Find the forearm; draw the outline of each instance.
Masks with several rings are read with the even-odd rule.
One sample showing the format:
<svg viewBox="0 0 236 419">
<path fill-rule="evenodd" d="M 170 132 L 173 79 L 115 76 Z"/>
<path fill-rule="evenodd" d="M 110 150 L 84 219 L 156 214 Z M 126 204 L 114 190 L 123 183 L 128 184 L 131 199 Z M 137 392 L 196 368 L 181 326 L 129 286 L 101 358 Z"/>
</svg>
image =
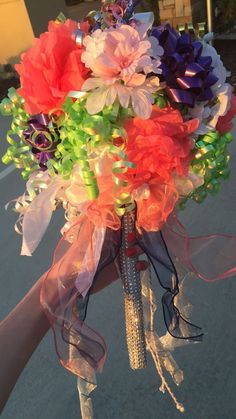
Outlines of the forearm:
<svg viewBox="0 0 236 419">
<path fill-rule="evenodd" d="M 39 302 L 40 290 L 43 277 L 41 277 L 31 289 L 24 298 L 4 320 L 0 323 L 0 373 L 0 412 L 1 412 L 18 378 L 32 354 L 50 327 L 48 320 Z"/>
<path fill-rule="evenodd" d="M 35 284 L 20 302 L 0 324 L 0 413 L 7 401 L 11 392 L 15 385 L 18 378 L 31 356 L 50 327 L 50 324 L 40 303 L 40 292 L 46 272 Z M 112 263 L 104 268 L 104 270 L 99 274 L 95 286 L 91 289 L 94 294 L 107 286 L 119 277 L 115 264 Z M 52 301 L 56 300 L 51 294 Z"/>
</svg>

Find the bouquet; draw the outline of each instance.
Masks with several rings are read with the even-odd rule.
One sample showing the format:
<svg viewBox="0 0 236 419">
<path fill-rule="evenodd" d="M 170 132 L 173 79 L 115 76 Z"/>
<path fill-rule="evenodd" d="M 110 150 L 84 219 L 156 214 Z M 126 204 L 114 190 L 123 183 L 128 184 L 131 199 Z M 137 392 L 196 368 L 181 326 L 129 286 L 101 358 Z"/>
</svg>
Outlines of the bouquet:
<svg viewBox="0 0 236 419">
<path fill-rule="evenodd" d="M 89 295 L 101 271 L 114 260 L 119 270 L 124 290 L 127 342 L 131 369 L 146 367 L 146 351 L 150 351 L 161 380 L 161 391 L 168 392 L 179 410 L 183 413 L 184 407 L 176 398 L 165 377 L 165 370 L 169 372 L 176 384 L 180 384 L 184 376 L 172 357 L 171 350 L 183 343 L 201 341 L 202 330 L 190 322 L 187 306 L 184 302 L 180 280 L 183 272 L 211 281 L 227 277 L 235 273 L 234 251 L 236 247 L 235 236 L 215 235 L 204 237 L 190 237 L 176 215 L 178 211 L 184 209 L 189 198 L 201 203 L 209 194 L 218 192 L 222 181 L 229 177 L 229 158 L 228 145 L 232 140 L 232 119 L 236 113 L 236 102 L 232 86 L 226 81 L 227 72 L 216 50 L 209 44 L 210 34 L 202 38 L 187 32 L 179 33 L 167 24 L 155 27 L 152 13 L 134 13 L 135 0 L 103 1 L 100 12 L 92 11 L 79 23 L 59 15 L 56 21 L 49 22 L 48 32 L 42 34 L 24 54 L 16 68 L 20 76 L 21 86 L 18 90 L 11 88 L 8 95 L 1 103 L 1 113 L 13 116 L 12 126 L 7 135 L 8 149 L 2 160 L 6 164 L 13 162 L 21 171 L 26 183 L 26 192 L 16 199 L 14 209 L 19 215 L 15 229 L 22 234 L 22 255 L 30 256 L 34 252 L 47 228 L 53 213 L 58 207 L 64 207 L 65 223 L 61 231 L 62 237 L 54 253 L 53 263 L 44 280 L 41 292 L 41 302 L 53 328 L 57 353 L 63 366 L 77 375 L 82 417 L 87 419 L 93 417 L 90 393 L 96 385 L 95 371 L 101 371 L 106 355 L 106 346 L 102 337 L 85 323 Z M 167 332 L 163 337 L 158 336 L 155 323 L 156 300 L 153 285 L 157 280 L 164 289 L 161 303 Z M 209 260 L 208 255 L 214 251 L 214 265 Z"/>
</svg>

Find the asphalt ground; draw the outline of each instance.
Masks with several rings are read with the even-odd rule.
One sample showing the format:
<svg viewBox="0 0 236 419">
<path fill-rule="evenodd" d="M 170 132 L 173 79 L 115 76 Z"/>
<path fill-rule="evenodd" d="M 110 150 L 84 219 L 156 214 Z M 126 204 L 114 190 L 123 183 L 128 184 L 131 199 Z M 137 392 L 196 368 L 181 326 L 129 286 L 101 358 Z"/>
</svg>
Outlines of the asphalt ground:
<svg viewBox="0 0 236 419">
<path fill-rule="evenodd" d="M 194 307 L 192 320 L 203 327 L 205 334 L 203 342 L 199 344 L 186 346 L 176 349 L 174 356 L 178 364 L 184 371 L 185 378 L 183 384 L 175 390 L 177 396 L 186 406 L 185 419 L 236 419 L 236 400 L 235 396 L 236 374 L 236 302 L 236 284 L 235 277 L 211 284 L 195 278 L 187 283 L 187 295 Z M 90 299 L 87 322 L 103 335 L 108 345 L 108 357 L 102 374 L 98 376 L 98 387 L 93 394 L 93 400 L 96 419 L 179 419 L 181 414 L 175 408 L 167 394 L 163 395 L 158 390 L 160 382 L 150 358 L 147 369 L 133 372 L 129 368 L 125 337 L 124 314 L 121 283 L 119 281 Z M 33 355 L 18 381 L 7 405 L 1 419 L 71 419 L 80 418 L 79 404 L 76 386 L 76 377 L 63 369 L 60 365 L 55 354 L 52 333 L 49 332 Z M 47 232 L 38 249 L 32 257 L 20 256 L 21 237 L 16 234 L 14 230 L 16 215 L 12 210 L 5 211 L 4 205 L 24 192 L 24 183 L 21 179 L 19 172 L 15 170 L 0 180 L 1 193 L 0 198 L 0 292 L 1 298 L 0 315 L 3 319 L 24 295 L 34 282 L 50 265 L 54 248 L 60 236 L 59 230 L 63 223 L 63 214 L 59 211 L 55 214 Z M 232 174 L 230 180 L 224 183 L 221 192 L 215 197 L 210 197 L 201 205 L 191 203 L 180 217 L 193 234 L 202 234 L 214 232 L 236 234 L 236 143 L 231 144 L 231 157 Z M 4 138 L 8 122 L 0 118 L 0 153 L 5 149 Z"/>
<path fill-rule="evenodd" d="M 184 381 L 180 387 L 174 389 L 178 399 L 185 404 L 186 412 L 182 417 L 186 419 L 236 419 L 236 400 L 235 396 L 236 374 L 236 302 L 236 277 L 212 284 L 206 283 L 198 279 L 193 279 L 186 284 L 187 295 L 194 308 L 192 315 L 193 322 L 203 327 L 205 335 L 202 343 L 178 348 L 174 353 L 175 360 L 184 371 Z M 129 367 L 125 336 L 124 313 L 121 282 L 117 282 L 90 299 L 87 322 L 103 335 L 108 346 L 108 357 L 102 374 L 98 376 L 98 387 L 93 394 L 93 401 L 96 419 L 177 419 L 182 416 L 175 408 L 168 395 L 159 392 L 160 381 L 150 358 L 146 370 L 132 371 Z M 63 224 L 63 214 L 59 211 L 55 214 L 47 232 L 35 254 L 30 258 L 20 256 L 21 237 L 16 234 L 14 230 L 16 215 L 12 210 L 5 211 L 5 204 L 24 192 L 25 183 L 17 171 L 4 172 L 5 166 L 0 162 L 0 318 L 4 318 L 7 314 L 21 299 L 37 279 L 50 265 L 54 248 L 60 237 L 60 228 Z M 52 333 L 49 332 L 33 355 L 18 381 L 2 415 L 1 419 L 70 419 L 81 418 L 75 377 L 61 367 L 55 354 Z M 224 183 L 221 192 L 215 197 L 210 197 L 201 205 L 191 203 L 180 216 L 192 234 L 204 234 L 214 232 L 236 234 L 236 142 L 231 145 L 231 160 L 232 174 L 230 180 Z M 80 5 L 68 8 L 67 16 L 76 19 L 85 14 L 90 10 L 98 8 L 99 2 L 87 2 Z M 0 118 L 0 156 L 6 149 L 7 145 L 4 138 L 10 123 L 9 118 Z M 236 139 L 236 128 L 234 132 Z"/>
</svg>

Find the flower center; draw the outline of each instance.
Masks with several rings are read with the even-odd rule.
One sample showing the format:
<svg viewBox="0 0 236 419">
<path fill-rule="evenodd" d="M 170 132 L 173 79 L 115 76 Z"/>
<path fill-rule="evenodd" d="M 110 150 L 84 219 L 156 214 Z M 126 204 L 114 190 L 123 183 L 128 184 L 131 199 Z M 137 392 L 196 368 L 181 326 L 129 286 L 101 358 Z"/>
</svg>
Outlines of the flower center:
<svg viewBox="0 0 236 419">
<path fill-rule="evenodd" d="M 128 57 L 123 57 L 123 58 L 120 63 L 120 65 L 122 69 L 127 68 L 130 66 L 131 62 L 130 58 Z"/>
</svg>

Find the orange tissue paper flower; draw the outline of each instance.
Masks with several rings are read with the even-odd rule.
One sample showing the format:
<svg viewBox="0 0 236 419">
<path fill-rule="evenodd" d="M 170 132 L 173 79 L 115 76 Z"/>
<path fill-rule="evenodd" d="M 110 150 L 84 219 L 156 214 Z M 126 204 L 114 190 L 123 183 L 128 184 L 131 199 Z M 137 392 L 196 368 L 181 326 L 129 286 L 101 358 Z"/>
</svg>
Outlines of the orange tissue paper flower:
<svg viewBox="0 0 236 419">
<path fill-rule="evenodd" d="M 190 161 L 193 157 L 191 151 L 193 143 L 189 135 L 196 130 L 199 123 L 198 119 L 194 119 L 189 121 L 184 121 L 180 112 L 176 109 L 169 107 L 162 109 L 154 105 L 150 119 L 144 121 L 138 117 L 128 120 L 125 126 L 128 137 L 127 149 L 126 152 L 129 160 L 136 164 L 136 168 L 128 170 L 127 175 L 135 180 L 138 187 L 142 181 L 158 176 L 161 182 L 168 183 L 172 176 L 173 172 L 177 172 L 180 175 L 187 175 Z"/>
<path fill-rule="evenodd" d="M 149 182 L 149 192 L 147 195 L 146 199 L 141 199 L 137 201 L 137 227 L 144 230 L 149 231 L 157 231 L 161 229 L 166 221 L 167 221 L 168 217 L 173 210 L 179 198 L 179 194 L 173 181 L 169 182 L 169 184 L 164 184 L 160 182 L 156 179 L 154 179 Z"/>
<path fill-rule="evenodd" d="M 137 204 L 137 225 L 149 231 L 159 230 L 166 221 L 169 215 L 173 210 L 178 200 L 179 196 L 175 182 L 175 175 L 187 176 L 190 162 L 193 157 L 192 152 L 193 142 L 189 135 L 198 128 L 199 121 L 196 119 L 189 121 L 184 121 L 180 112 L 176 109 L 169 107 L 162 109 L 154 105 L 150 119 L 144 120 L 137 117 L 127 121 L 125 127 L 128 138 L 126 152 L 129 160 L 136 164 L 135 168 L 128 169 L 125 175 L 133 190 L 133 196 Z M 143 189 L 144 181 L 146 185 L 146 191 L 138 192 Z"/>
<path fill-rule="evenodd" d="M 48 32 L 43 33 L 40 37 L 35 39 L 32 47 L 26 53 L 22 54 L 21 60 L 21 64 L 16 65 L 16 69 L 20 76 L 21 87 L 18 91 L 21 96 L 25 99 L 25 109 L 29 114 L 47 113 L 56 107 L 60 107 L 69 91 L 74 90 L 79 90 L 91 71 L 81 62 L 81 55 L 84 49 L 77 45 L 72 33 L 78 28 L 78 24 L 74 21 L 68 19 L 65 24 L 59 23 L 53 21 L 49 22 Z"/>
</svg>

